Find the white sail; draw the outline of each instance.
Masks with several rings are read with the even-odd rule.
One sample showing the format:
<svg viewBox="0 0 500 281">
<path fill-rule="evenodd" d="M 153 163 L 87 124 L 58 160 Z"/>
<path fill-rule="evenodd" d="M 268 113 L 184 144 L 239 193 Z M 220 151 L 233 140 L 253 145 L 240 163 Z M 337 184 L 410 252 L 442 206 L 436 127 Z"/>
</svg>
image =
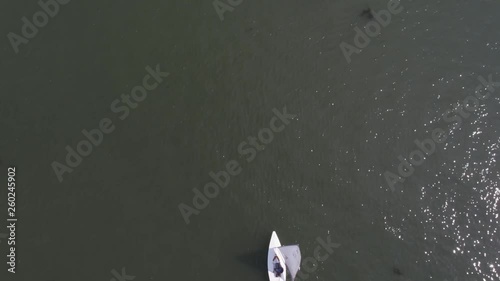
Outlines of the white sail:
<svg viewBox="0 0 500 281">
<path fill-rule="evenodd" d="M 291 245 L 287 246 L 277 247 L 282 254 L 285 259 L 285 263 L 287 268 L 292 276 L 292 280 L 294 280 L 296 275 L 300 268 L 301 259 L 301 255 L 300 250 L 298 245 Z"/>
</svg>

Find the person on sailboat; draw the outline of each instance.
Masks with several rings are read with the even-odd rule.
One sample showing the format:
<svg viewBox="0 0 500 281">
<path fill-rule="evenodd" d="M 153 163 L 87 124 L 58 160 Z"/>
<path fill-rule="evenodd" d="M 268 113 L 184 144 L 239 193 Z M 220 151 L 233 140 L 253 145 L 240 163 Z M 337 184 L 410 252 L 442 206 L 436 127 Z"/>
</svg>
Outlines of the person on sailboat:
<svg viewBox="0 0 500 281">
<path fill-rule="evenodd" d="M 273 260 L 274 268 L 275 277 L 280 277 L 283 272 L 284 271 L 280 264 L 280 261 L 277 255 L 276 254 Z"/>
</svg>

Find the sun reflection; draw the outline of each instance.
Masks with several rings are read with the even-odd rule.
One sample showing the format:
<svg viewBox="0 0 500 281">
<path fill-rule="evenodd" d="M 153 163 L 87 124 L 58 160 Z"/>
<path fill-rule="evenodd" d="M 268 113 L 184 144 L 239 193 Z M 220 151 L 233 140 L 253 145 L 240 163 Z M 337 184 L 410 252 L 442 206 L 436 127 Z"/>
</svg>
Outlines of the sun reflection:
<svg viewBox="0 0 500 281">
<path fill-rule="evenodd" d="M 500 266 L 500 239 L 498 231 L 500 226 L 499 212 L 500 189 L 498 182 L 500 175 L 496 160 L 500 146 L 500 137 L 494 137 L 496 130 L 491 124 L 497 124 L 487 112 L 487 106 L 480 106 L 475 113 L 465 120 L 461 127 L 451 130 L 447 141 L 438 148 L 438 155 L 429 161 L 439 162 L 435 168 L 430 165 L 420 169 L 428 173 L 416 179 L 403 190 L 403 196 L 407 195 L 408 205 L 415 204 L 404 213 L 385 217 L 385 230 L 403 241 L 416 241 L 422 252 L 422 258 L 428 265 L 447 265 L 455 272 L 464 272 L 474 280 L 496 281 L 500 280 L 499 270 Z M 432 118 L 424 127 L 432 129 L 443 124 Z M 416 195 L 420 198 L 417 203 L 412 202 L 411 197 Z"/>
</svg>

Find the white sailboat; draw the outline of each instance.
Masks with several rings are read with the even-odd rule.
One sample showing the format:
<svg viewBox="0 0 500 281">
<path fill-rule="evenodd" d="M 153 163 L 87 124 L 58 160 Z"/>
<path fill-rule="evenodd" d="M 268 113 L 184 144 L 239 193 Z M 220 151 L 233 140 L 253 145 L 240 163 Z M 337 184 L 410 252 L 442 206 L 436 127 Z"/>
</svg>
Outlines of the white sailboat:
<svg viewBox="0 0 500 281">
<path fill-rule="evenodd" d="M 296 275 L 300 268 L 301 257 L 300 250 L 298 245 L 292 245 L 282 246 L 275 231 L 273 231 L 270 242 L 269 246 L 268 255 L 268 273 L 270 281 L 286 281 L 287 269 L 290 274 L 292 281 L 295 279 Z M 275 263 L 279 263 L 283 271 L 279 276 L 276 276 L 275 271 Z"/>
</svg>

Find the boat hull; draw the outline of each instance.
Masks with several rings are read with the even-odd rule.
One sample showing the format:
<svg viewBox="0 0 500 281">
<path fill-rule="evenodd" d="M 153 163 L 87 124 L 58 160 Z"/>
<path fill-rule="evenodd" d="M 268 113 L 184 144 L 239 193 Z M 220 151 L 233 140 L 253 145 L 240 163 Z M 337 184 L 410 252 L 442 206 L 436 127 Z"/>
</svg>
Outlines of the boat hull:
<svg viewBox="0 0 500 281">
<path fill-rule="evenodd" d="M 285 260 L 283 256 L 277 247 L 280 247 L 281 245 L 280 241 L 275 231 L 273 231 L 270 242 L 269 247 L 268 254 L 268 258 L 267 262 L 268 266 L 268 270 L 269 280 L 272 281 L 286 281 L 286 269 Z M 275 277 L 273 260 L 275 256 L 279 256 L 278 257 L 280 261 L 280 264 L 284 271 L 283 272 L 280 277 Z"/>
</svg>

